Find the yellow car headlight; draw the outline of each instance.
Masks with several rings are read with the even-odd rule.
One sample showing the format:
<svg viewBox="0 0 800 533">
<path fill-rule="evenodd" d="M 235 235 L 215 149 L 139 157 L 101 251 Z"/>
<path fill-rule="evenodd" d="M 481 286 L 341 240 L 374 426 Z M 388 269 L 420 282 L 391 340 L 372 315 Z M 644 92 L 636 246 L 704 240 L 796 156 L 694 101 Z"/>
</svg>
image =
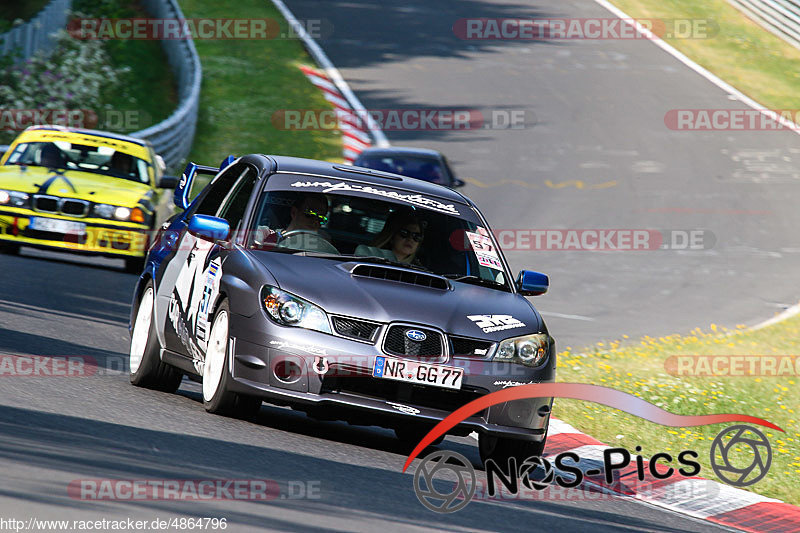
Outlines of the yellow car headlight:
<svg viewBox="0 0 800 533">
<path fill-rule="evenodd" d="M 29 200 L 29 194 L 17 191 L 0 190 L 0 205 L 5 205 L 13 207 L 27 207 Z"/>
</svg>

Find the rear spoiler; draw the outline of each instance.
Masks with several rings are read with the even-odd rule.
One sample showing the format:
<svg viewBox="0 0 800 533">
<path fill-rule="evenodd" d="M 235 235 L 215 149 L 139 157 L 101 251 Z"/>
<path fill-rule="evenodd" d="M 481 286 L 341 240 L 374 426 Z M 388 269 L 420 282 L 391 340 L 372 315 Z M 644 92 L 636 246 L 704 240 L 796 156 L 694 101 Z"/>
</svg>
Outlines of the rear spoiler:
<svg viewBox="0 0 800 533">
<path fill-rule="evenodd" d="M 189 207 L 190 203 L 189 199 L 194 179 L 199 174 L 215 176 L 236 160 L 231 154 L 222 161 L 218 168 L 209 166 L 201 165 L 191 162 L 186 167 L 174 192 L 174 203 L 180 209 L 185 210 Z"/>
</svg>

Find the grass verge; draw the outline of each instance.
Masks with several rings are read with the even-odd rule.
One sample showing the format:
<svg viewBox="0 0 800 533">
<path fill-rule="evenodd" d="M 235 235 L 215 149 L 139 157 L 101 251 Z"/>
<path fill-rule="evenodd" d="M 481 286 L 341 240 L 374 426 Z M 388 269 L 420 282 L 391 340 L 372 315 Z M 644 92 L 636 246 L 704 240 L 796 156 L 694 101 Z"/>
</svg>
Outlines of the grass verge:
<svg viewBox="0 0 800 533">
<path fill-rule="evenodd" d="M 30 0 L 24 2 L 5 4 L 0 4 L 0 34 L 12 29 L 14 21 L 18 19 L 27 22 L 40 12 L 47 4 L 49 0 Z"/>
<path fill-rule="evenodd" d="M 637 344 L 621 346 L 619 342 L 608 344 L 600 343 L 587 353 L 572 353 L 569 348 L 560 354 L 558 381 L 590 383 L 610 387 L 633 394 L 673 413 L 687 415 L 730 413 L 747 414 L 766 419 L 784 429 L 785 433 L 762 428 L 773 448 L 773 460 L 769 475 L 747 489 L 765 496 L 781 499 L 789 503 L 800 504 L 800 426 L 797 412 L 800 408 L 800 315 L 756 331 L 726 331 L 713 325 L 710 332 L 695 330 L 688 336 L 674 335 L 657 339 L 646 337 Z M 639 444 L 645 458 L 664 451 L 675 455 L 680 450 L 691 449 L 699 453 L 702 466 L 701 477 L 717 479 L 710 467 L 709 457 L 711 441 L 727 424 L 687 428 L 672 428 L 658 425 L 620 411 L 593 403 L 557 399 L 553 414 L 584 432 L 612 446 L 620 446 L 632 451 Z M 678 366 L 676 356 L 708 356 L 756 355 L 765 356 L 795 356 L 797 365 L 776 367 L 773 376 L 768 366 L 761 367 L 763 359 L 753 363 L 759 375 L 740 375 L 751 372 L 749 361 L 736 368 L 738 376 L 696 376 L 698 370 L 708 370 L 696 360 L 690 365 Z M 742 466 L 749 464 L 752 453 L 749 449 L 739 449 Z M 720 373 L 726 366 L 718 366 Z"/>
<path fill-rule="evenodd" d="M 198 126 L 190 159 L 206 164 L 217 164 L 229 154 L 262 153 L 341 161 L 341 141 L 339 131 L 323 130 L 284 131 L 274 127 L 271 120 L 273 113 L 287 109 L 331 109 L 330 105 L 298 69 L 299 64 L 313 64 L 299 40 L 278 38 L 269 40 L 194 40 L 204 69 Z M 229 5 L 210 0 L 181 0 L 180 5 L 186 17 L 236 18 Z M 279 22 L 282 33 L 288 34 L 287 23 L 270 3 L 263 0 L 243 0 L 237 3 L 236 13 L 254 19 L 268 18 Z"/>
<path fill-rule="evenodd" d="M 109 108 L 118 113 L 97 126 L 100 128 L 123 133 L 129 133 L 149 127 L 165 119 L 172 114 L 178 103 L 176 82 L 160 41 L 112 39 L 104 42 L 104 49 L 108 53 L 112 67 L 120 71 L 118 89 L 103 94 L 103 101 Z M 90 17 L 114 19 L 129 18 L 145 18 L 149 16 L 139 3 L 131 3 L 125 0 L 75 0 L 72 7 L 73 12 Z M 121 113 L 130 112 L 131 120 L 120 120 Z"/>
<path fill-rule="evenodd" d="M 705 68 L 763 105 L 772 109 L 800 109 L 800 50 L 764 29 L 724 0 L 706 0 L 702 2 L 695 0 L 613 0 L 614 4 L 633 18 L 679 19 L 683 18 L 712 19 L 719 25 L 719 33 L 709 38 L 684 39 L 678 38 L 664 39 L 671 45 Z"/>
</svg>

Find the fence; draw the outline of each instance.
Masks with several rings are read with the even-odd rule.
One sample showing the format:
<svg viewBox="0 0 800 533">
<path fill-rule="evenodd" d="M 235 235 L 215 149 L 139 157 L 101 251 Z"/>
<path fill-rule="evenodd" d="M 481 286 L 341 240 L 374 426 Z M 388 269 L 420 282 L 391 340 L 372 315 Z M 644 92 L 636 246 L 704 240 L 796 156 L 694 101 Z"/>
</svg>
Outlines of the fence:
<svg viewBox="0 0 800 533">
<path fill-rule="evenodd" d="M 162 45 L 177 81 L 179 101 L 178 106 L 171 116 L 159 123 L 146 129 L 133 133 L 135 137 L 147 139 L 153 144 L 155 151 L 163 157 L 168 168 L 174 169 L 189 155 L 194 137 L 197 121 L 202 72 L 199 58 L 192 39 L 163 40 Z M 144 0 L 143 5 L 151 17 L 166 19 L 184 19 L 176 0 Z"/>
<path fill-rule="evenodd" d="M 170 169 L 176 169 L 187 157 L 190 152 L 196 128 L 202 72 L 200 62 L 193 41 L 187 40 L 163 40 L 162 45 L 176 80 L 179 100 L 176 110 L 165 120 L 155 125 L 130 135 L 149 140 L 157 153 L 161 155 Z M 28 58 L 39 50 L 47 51 L 52 44 L 49 35 L 58 30 L 66 27 L 68 14 L 72 0 L 53 0 L 31 22 L 18 27 L 3 35 L 2 52 L 6 53 L 18 46 L 22 49 L 24 58 Z M 176 0 L 143 0 L 142 4 L 150 17 L 166 19 L 184 19 Z M 0 145 L 0 154 L 6 147 Z"/>
<path fill-rule="evenodd" d="M 800 0 L 727 0 L 733 5 L 746 13 L 767 29 L 800 49 Z"/>
<path fill-rule="evenodd" d="M 8 55 L 19 49 L 21 54 L 20 61 L 28 59 L 39 51 L 47 52 L 51 51 L 54 45 L 52 34 L 57 31 L 65 28 L 73 0 L 53 0 L 30 21 L 14 28 L 0 36 L 0 55 Z"/>
</svg>

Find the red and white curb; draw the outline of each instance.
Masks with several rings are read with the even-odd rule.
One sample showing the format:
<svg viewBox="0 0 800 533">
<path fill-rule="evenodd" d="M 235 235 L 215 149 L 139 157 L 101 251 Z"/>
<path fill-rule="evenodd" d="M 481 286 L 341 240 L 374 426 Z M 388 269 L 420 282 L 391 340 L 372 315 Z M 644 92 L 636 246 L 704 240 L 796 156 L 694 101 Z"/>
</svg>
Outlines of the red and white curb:
<svg viewBox="0 0 800 533">
<path fill-rule="evenodd" d="M 295 33 L 302 41 L 306 49 L 319 68 L 300 67 L 313 84 L 322 90 L 325 97 L 336 108 L 344 143 L 343 159 L 350 164 L 364 149 L 372 144 L 379 147 L 389 146 L 388 139 L 373 118 L 369 114 L 336 68 L 319 45 L 308 33 L 303 24 L 299 22 L 282 0 L 271 0 L 273 4 L 289 23 Z M 358 116 L 358 120 L 352 119 Z"/>
<path fill-rule="evenodd" d="M 365 121 L 360 119 L 347 100 L 328 76 L 318 70 L 301 64 L 300 69 L 315 86 L 321 90 L 325 99 L 332 104 L 336 112 L 339 129 L 342 133 L 343 143 L 343 158 L 348 164 L 352 163 L 363 150 L 371 146 L 372 142 L 369 134 L 365 126 Z"/>
<path fill-rule="evenodd" d="M 644 461 L 645 479 L 639 481 L 635 464 L 615 472 L 614 481 L 609 485 L 602 476 L 586 476 L 581 487 L 585 490 L 595 490 L 629 497 L 683 514 L 745 531 L 763 533 L 800 532 L 800 507 L 789 504 L 711 480 L 698 477 L 686 478 L 675 476 L 665 479 L 658 479 L 649 474 L 648 461 Z M 575 453 L 581 458 L 580 465 L 585 475 L 585 470 L 602 467 L 603 450 L 611 447 L 559 420 L 551 417 L 544 459 L 569 451 Z"/>
</svg>

